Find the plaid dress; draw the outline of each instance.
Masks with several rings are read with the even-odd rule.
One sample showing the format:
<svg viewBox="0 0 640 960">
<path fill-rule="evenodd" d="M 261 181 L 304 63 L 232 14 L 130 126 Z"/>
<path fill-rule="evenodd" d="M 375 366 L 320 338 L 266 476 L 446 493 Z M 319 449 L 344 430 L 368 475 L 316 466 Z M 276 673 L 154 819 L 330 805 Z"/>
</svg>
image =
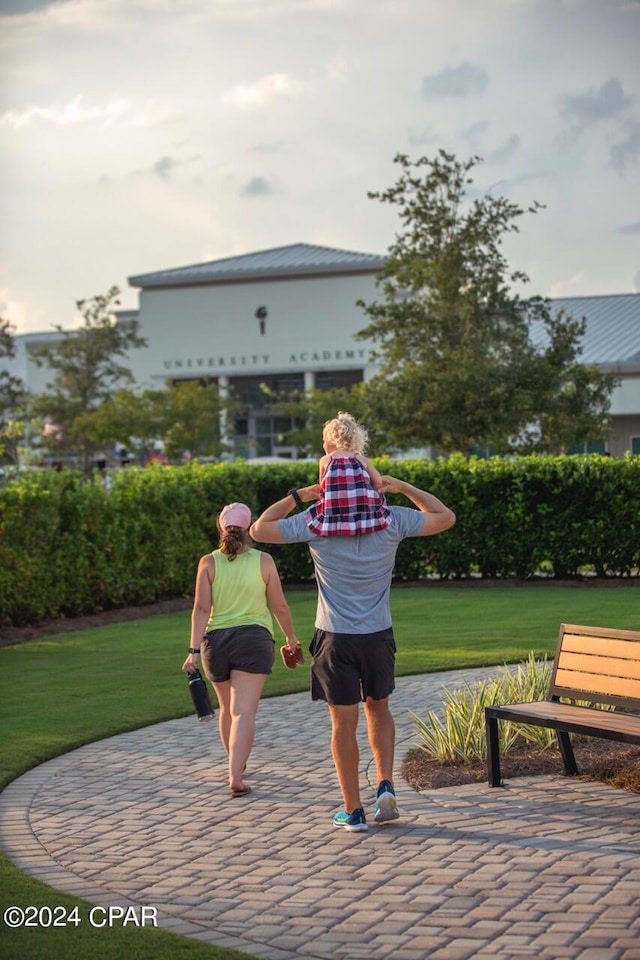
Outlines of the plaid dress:
<svg viewBox="0 0 640 960">
<path fill-rule="evenodd" d="M 306 521 L 310 530 L 320 536 L 352 535 L 383 530 L 389 525 L 390 513 L 383 495 L 377 492 L 373 487 L 368 473 L 356 456 L 332 456 L 321 485 L 323 492 L 319 501 L 306 511 Z"/>
</svg>

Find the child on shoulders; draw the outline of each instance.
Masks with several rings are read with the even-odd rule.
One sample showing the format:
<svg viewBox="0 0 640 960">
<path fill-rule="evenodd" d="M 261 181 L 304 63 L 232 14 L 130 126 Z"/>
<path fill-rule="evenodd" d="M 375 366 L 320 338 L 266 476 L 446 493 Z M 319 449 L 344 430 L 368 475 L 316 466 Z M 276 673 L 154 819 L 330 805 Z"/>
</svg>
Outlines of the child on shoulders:
<svg viewBox="0 0 640 960">
<path fill-rule="evenodd" d="M 326 454 L 319 460 L 319 482 L 322 488 L 321 498 L 306 513 L 306 520 L 310 530 L 320 536 L 352 535 L 383 530 L 389 525 L 390 514 L 384 497 L 379 491 L 383 481 L 380 474 L 364 455 L 368 438 L 367 431 L 348 413 L 340 411 L 335 418 L 326 422 L 323 431 L 323 446 Z"/>
</svg>

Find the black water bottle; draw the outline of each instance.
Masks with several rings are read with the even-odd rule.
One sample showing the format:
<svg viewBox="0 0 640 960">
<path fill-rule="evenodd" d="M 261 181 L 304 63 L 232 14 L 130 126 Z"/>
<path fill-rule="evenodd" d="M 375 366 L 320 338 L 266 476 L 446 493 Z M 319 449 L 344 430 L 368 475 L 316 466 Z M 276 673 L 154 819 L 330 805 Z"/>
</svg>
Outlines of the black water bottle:
<svg viewBox="0 0 640 960">
<path fill-rule="evenodd" d="M 189 690 L 191 694 L 197 715 L 199 721 L 209 720 L 213 718 L 215 714 L 206 683 L 198 669 L 188 675 Z"/>
</svg>

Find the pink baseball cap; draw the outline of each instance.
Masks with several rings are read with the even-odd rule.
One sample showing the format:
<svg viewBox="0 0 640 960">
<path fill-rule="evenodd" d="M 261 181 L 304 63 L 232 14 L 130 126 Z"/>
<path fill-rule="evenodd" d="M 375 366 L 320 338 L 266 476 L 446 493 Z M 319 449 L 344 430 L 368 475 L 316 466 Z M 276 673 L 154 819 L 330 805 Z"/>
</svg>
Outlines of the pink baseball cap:
<svg viewBox="0 0 640 960">
<path fill-rule="evenodd" d="M 222 510 L 219 517 L 220 526 L 224 529 L 230 526 L 236 526 L 241 528 L 247 530 L 251 524 L 251 510 L 246 504 L 239 502 L 234 502 L 225 506 Z"/>
</svg>

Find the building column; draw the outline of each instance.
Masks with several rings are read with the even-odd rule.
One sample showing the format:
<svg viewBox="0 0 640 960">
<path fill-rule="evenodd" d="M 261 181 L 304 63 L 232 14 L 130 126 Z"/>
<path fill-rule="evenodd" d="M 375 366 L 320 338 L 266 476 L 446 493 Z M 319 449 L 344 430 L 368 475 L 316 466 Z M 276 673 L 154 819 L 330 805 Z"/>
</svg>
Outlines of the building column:
<svg viewBox="0 0 640 960">
<path fill-rule="evenodd" d="M 226 444 L 230 442 L 228 430 L 228 419 L 227 410 L 223 408 L 220 412 L 220 431 L 221 441 Z M 227 401 L 229 390 L 229 378 L 226 376 L 218 376 L 218 386 L 219 396 L 222 402 Z M 232 453 L 223 454 L 221 459 L 231 459 Z"/>
<path fill-rule="evenodd" d="M 304 386 L 305 392 L 310 390 L 315 387 L 315 371 L 304 371 Z"/>
</svg>

